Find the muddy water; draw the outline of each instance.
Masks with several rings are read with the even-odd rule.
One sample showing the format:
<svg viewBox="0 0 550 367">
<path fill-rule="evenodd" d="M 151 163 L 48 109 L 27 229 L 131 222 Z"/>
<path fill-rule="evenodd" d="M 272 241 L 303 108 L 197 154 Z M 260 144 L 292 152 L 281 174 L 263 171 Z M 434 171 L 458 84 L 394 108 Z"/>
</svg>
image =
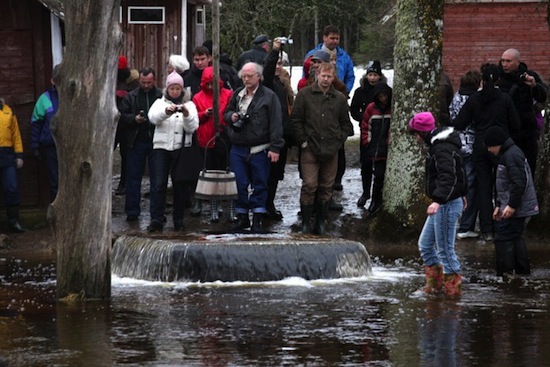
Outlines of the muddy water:
<svg viewBox="0 0 550 367">
<path fill-rule="evenodd" d="M 374 264 L 372 276 L 352 279 L 308 282 L 299 278 L 270 283 L 156 283 L 113 277 L 111 301 L 70 305 L 55 302 L 55 268 L 48 255 L 20 253 L 0 258 L 0 366 L 368 366 L 550 366 L 550 248 L 533 240 L 527 241 L 534 273 L 529 277 L 504 279 L 494 276 L 492 246 L 470 240 L 457 242 L 457 250 L 464 269 L 463 296 L 458 300 L 425 297 L 419 290 L 423 284 L 422 268 L 415 245 L 406 246 L 365 244 Z M 277 203 L 285 219 L 271 228 L 278 233 L 287 233 L 297 220 L 297 195 L 300 183 L 294 166 L 289 166 Z M 343 215 L 333 217 L 328 229 L 334 230 L 343 218 L 361 218 L 362 210 L 354 206 L 361 189 L 358 169 L 348 169 L 344 178 L 345 191 L 337 194 L 344 205 Z M 116 232 L 143 231 L 148 224 L 147 201 L 143 205 L 143 216 L 137 224 L 127 224 L 120 202 L 122 197 L 117 197 L 113 207 L 113 227 Z M 189 227 L 200 227 L 209 221 L 204 216 L 200 222 L 190 223 Z"/>
<path fill-rule="evenodd" d="M 55 266 L 36 260 L 5 258 L 0 261 L 0 362 L 12 366 L 108 366 L 121 365 L 148 366 L 358 366 L 548 366 L 550 362 L 550 251 L 542 245 L 529 244 L 534 271 L 530 277 L 501 279 L 492 274 L 492 248 L 472 241 L 463 241 L 458 244 L 459 255 L 465 269 L 463 295 L 459 300 L 425 297 L 418 289 L 423 285 L 421 266 L 415 248 L 392 246 L 367 247 L 374 261 L 373 276 L 361 278 L 307 282 L 301 279 L 288 279 L 280 282 L 264 283 L 158 283 L 113 277 L 112 300 L 108 302 L 89 302 L 78 306 L 55 302 Z"/>
</svg>

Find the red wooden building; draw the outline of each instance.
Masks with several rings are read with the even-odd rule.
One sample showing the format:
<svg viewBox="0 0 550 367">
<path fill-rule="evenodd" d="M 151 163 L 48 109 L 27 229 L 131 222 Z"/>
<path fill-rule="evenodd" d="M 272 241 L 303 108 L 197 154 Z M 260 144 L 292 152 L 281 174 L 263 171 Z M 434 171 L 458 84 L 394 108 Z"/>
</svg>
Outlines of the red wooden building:
<svg viewBox="0 0 550 367">
<path fill-rule="evenodd" d="M 447 0 L 444 9 L 443 52 L 443 68 L 451 78 L 455 91 L 458 89 L 461 76 L 470 69 L 477 69 L 486 62 L 497 63 L 505 50 L 511 48 L 519 50 L 522 60 L 532 70 L 537 71 L 543 80 L 548 81 L 550 74 L 550 32 L 547 17 L 547 1 L 519 0 Z"/>
<path fill-rule="evenodd" d="M 30 121 L 35 102 L 38 98 L 50 85 L 52 66 L 61 63 L 64 43 L 62 13 L 59 9 L 49 9 L 39 0 L 2 0 L 2 9 L 0 13 L 0 49 L 2 53 L 0 64 L 0 94 L 13 109 L 18 119 L 25 150 L 25 165 L 19 172 L 19 185 L 23 208 L 45 208 L 49 202 L 49 189 L 44 162 L 37 162 L 32 156 L 30 150 Z M 159 82 L 164 80 L 167 61 L 170 54 L 179 54 L 190 55 L 193 48 L 204 41 L 205 4 L 209 4 L 211 0 L 121 0 L 120 15 L 121 28 L 124 34 L 123 54 L 127 56 L 131 68 L 139 68 L 150 65 L 156 69 Z"/>
</svg>

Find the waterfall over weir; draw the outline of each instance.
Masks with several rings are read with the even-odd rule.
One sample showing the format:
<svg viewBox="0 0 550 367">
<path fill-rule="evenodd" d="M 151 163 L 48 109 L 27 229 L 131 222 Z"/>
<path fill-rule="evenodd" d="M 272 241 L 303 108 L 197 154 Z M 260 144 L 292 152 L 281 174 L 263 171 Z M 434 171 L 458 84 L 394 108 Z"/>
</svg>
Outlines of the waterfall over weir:
<svg viewBox="0 0 550 367">
<path fill-rule="evenodd" d="M 199 240 L 188 241 L 173 239 L 159 239 L 142 237 L 122 236 L 115 241 L 112 252 L 112 272 L 121 277 L 128 277 L 146 280 L 170 282 L 175 281 L 205 282 L 222 281 L 275 281 L 290 277 L 301 277 L 307 280 L 355 277 L 365 276 L 371 274 L 371 260 L 364 246 L 358 242 L 335 239 L 313 239 L 309 240 L 279 239 L 271 239 L 248 241 L 241 240 L 217 242 L 210 242 Z"/>
</svg>

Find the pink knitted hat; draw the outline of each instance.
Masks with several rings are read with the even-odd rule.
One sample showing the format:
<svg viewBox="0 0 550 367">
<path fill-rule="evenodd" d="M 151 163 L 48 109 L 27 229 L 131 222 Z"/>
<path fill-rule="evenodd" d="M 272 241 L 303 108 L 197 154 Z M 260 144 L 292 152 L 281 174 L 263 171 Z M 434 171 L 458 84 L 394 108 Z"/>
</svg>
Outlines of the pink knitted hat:
<svg viewBox="0 0 550 367">
<path fill-rule="evenodd" d="M 414 115 L 413 117 L 409 122 L 409 128 L 414 131 L 421 132 L 428 132 L 432 131 L 435 127 L 435 118 L 431 112 L 421 112 Z"/>
<path fill-rule="evenodd" d="M 166 88 L 167 88 L 172 85 L 177 84 L 181 86 L 182 88 L 184 87 L 184 83 L 182 78 L 177 72 L 173 71 L 173 72 L 169 74 L 166 80 Z"/>
</svg>

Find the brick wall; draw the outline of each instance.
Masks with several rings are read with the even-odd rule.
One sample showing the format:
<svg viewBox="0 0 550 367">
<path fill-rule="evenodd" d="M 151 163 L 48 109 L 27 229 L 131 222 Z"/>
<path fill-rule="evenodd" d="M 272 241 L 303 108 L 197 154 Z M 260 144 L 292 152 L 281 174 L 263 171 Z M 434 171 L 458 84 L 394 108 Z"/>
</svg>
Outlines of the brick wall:
<svg viewBox="0 0 550 367">
<path fill-rule="evenodd" d="M 550 32 L 546 17 L 546 2 L 493 2 L 485 3 L 445 4 L 444 22 L 443 67 L 451 78 L 455 92 L 458 88 L 461 76 L 469 69 L 479 69 L 482 64 L 487 62 L 498 63 L 501 55 L 507 48 L 515 48 L 520 51 L 522 60 L 532 70 L 536 71 L 547 83 L 550 76 Z"/>
</svg>

